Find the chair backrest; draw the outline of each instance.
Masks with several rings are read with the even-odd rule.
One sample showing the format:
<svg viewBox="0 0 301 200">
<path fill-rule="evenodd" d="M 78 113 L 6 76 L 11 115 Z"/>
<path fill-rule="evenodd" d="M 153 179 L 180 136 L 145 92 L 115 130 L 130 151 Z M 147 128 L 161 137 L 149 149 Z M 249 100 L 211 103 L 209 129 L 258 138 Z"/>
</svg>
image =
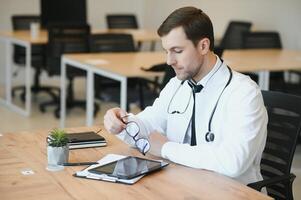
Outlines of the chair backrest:
<svg viewBox="0 0 301 200">
<path fill-rule="evenodd" d="M 252 24 L 251 22 L 237 21 L 231 21 L 228 26 L 223 36 L 220 46 L 223 49 L 238 49 L 242 48 L 242 33 L 247 32 L 249 32 Z"/>
<path fill-rule="evenodd" d="M 13 30 L 29 30 L 30 28 L 30 24 L 34 22 L 36 23 L 40 23 L 40 16 L 38 15 L 13 15 L 11 19 L 12 19 L 12 22 Z"/>
<path fill-rule="evenodd" d="M 169 65 L 168 66 L 166 63 L 161 65 L 164 65 L 165 70 L 164 71 L 164 75 L 162 81 L 160 85 L 160 89 L 162 90 L 166 85 L 169 81 L 169 80 L 175 76 L 176 76 L 176 74 L 173 68 Z"/>
<path fill-rule="evenodd" d="M 89 40 L 90 52 L 134 52 L 135 50 L 135 46 L 134 41 L 132 35 L 128 34 L 127 34 L 126 34 L 104 33 L 106 34 L 91 34 Z"/>
<path fill-rule="evenodd" d="M 280 36 L 278 32 L 246 32 L 244 33 L 243 34 L 243 48 L 249 49 L 253 49 L 255 48 L 259 49 L 264 48 L 272 48 L 281 49 L 282 47 Z"/>
<path fill-rule="evenodd" d="M 124 29 L 128 28 L 133 29 L 137 29 L 138 27 L 138 25 L 137 20 L 135 15 L 131 14 L 110 14 L 106 16 L 107 27 L 110 29 Z"/>
<path fill-rule="evenodd" d="M 63 24 L 55 25 L 53 24 L 48 27 L 48 39 L 47 50 L 46 69 L 50 75 L 56 75 L 60 74 L 60 66 L 61 58 L 62 54 L 67 53 L 82 53 L 89 52 L 89 46 L 88 41 L 90 33 L 90 26 L 86 24 Z"/>
<path fill-rule="evenodd" d="M 261 162 L 261 172 L 264 178 L 264 179 L 286 174 L 289 174 L 290 172 L 294 154 L 298 140 L 301 130 L 301 97 L 296 96 L 278 92 L 266 91 L 262 91 L 264 101 L 268 114 L 269 119 L 268 124 L 268 129 L 266 145 L 263 154 Z M 286 195 L 290 189 L 288 185 L 284 184 L 278 184 L 271 186 L 267 187 L 268 194 L 275 198 L 280 197 L 279 195 L 286 196 Z"/>
</svg>

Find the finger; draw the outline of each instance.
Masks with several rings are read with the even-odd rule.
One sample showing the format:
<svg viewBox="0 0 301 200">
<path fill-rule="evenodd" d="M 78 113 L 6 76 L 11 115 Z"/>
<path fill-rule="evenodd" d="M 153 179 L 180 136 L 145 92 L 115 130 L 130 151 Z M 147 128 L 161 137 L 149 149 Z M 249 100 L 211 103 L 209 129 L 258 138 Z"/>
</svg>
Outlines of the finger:
<svg viewBox="0 0 301 200">
<path fill-rule="evenodd" d="M 107 111 L 104 117 L 104 124 L 107 131 L 114 134 L 118 134 L 120 132 L 124 129 L 126 125 L 116 116 L 119 115 L 119 109 L 114 108 Z"/>
<path fill-rule="evenodd" d="M 128 118 L 129 114 L 125 111 L 121 109 L 120 109 L 118 113 L 118 116 L 121 122 L 122 120 L 123 123 L 127 123 L 128 122 Z"/>
</svg>

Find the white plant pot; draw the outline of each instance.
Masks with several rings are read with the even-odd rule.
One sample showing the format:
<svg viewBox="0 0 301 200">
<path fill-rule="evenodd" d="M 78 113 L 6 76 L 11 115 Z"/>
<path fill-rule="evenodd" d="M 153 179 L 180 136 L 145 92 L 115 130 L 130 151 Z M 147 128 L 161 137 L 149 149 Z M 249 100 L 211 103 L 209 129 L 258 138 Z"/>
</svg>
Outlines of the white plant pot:
<svg viewBox="0 0 301 200">
<path fill-rule="evenodd" d="M 64 169 L 64 168 L 61 164 L 68 162 L 69 154 L 69 147 L 67 146 L 61 147 L 57 147 L 47 146 L 47 155 L 48 163 L 47 170 L 52 171 L 58 171 Z"/>
</svg>

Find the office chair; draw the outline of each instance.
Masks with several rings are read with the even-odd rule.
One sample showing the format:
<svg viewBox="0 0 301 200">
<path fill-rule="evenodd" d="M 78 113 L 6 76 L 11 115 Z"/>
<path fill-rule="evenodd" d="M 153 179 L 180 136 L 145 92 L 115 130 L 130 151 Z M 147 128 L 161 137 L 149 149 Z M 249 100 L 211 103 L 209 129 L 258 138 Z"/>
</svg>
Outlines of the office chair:
<svg viewBox="0 0 301 200">
<path fill-rule="evenodd" d="M 40 92 L 44 92 L 47 93 L 54 99 L 56 95 L 59 91 L 59 87 L 47 86 L 40 86 L 40 76 L 45 66 L 45 45 L 38 45 L 34 44 L 36 45 L 32 45 L 31 52 L 31 65 L 35 70 L 33 85 L 31 88 L 32 94 L 36 94 Z M 34 22 L 40 23 L 40 16 L 36 15 L 13 15 L 11 19 L 12 19 L 13 30 L 15 31 L 26 30 L 30 30 L 30 24 Z M 25 63 L 26 59 L 25 54 L 25 48 L 18 45 L 13 45 L 13 60 L 15 64 L 19 67 L 25 67 Z M 20 96 L 22 101 L 25 102 L 25 86 L 24 85 L 20 86 L 12 87 L 12 96 L 14 97 L 17 91 L 21 90 L 21 94 Z M 17 76 L 17 72 L 13 74 Z"/>
<path fill-rule="evenodd" d="M 220 45 L 214 47 L 214 51 L 217 55 L 221 57 L 224 50 L 227 49 L 241 49 L 242 47 L 242 33 L 245 32 L 249 32 L 252 24 L 251 22 L 237 21 L 230 21 L 230 22 L 227 27 L 222 39 Z"/>
<path fill-rule="evenodd" d="M 262 91 L 264 101 L 268 114 L 269 120 L 267 130 L 267 139 L 266 144 L 261 161 L 261 170 L 264 180 L 247 185 L 259 191 L 264 187 L 266 187 L 268 195 L 276 199 L 284 199 L 293 200 L 292 184 L 296 176 L 291 173 L 291 166 L 298 139 L 300 137 L 301 127 L 301 97 L 278 92 L 266 91 Z"/>
<path fill-rule="evenodd" d="M 138 29 L 139 27 L 136 16 L 133 14 L 108 14 L 107 16 L 106 14 L 106 19 L 107 27 L 110 29 Z M 137 49 L 141 49 L 142 43 L 139 41 L 137 44 Z"/>
<path fill-rule="evenodd" d="M 90 52 L 136 52 L 134 42 L 132 35 L 128 34 L 120 34 L 108 33 L 106 34 L 94 34 L 90 36 L 89 45 L 90 43 Z M 116 102 L 119 102 L 120 96 L 119 98 L 120 92 L 119 94 L 120 83 L 114 80 L 97 75 L 95 77 L 95 97 L 104 100 L 108 100 Z M 144 85 L 144 79 L 136 78 L 130 78 L 128 81 L 128 96 L 134 95 L 138 99 L 141 101 L 142 96 L 142 92 L 140 88 L 143 83 Z M 109 89 L 109 93 L 105 91 Z M 139 94 L 139 96 L 136 95 Z M 138 88 L 138 93 L 137 91 Z"/>
<path fill-rule="evenodd" d="M 59 76 L 61 69 L 61 56 L 66 53 L 84 53 L 89 51 L 89 47 L 88 40 L 90 33 L 90 29 L 89 25 L 85 24 L 54 24 L 48 26 L 48 41 L 46 55 L 46 69 L 49 76 Z M 86 108 L 86 102 L 82 100 L 75 100 L 74 97 L 73 82 L 75 77 L 81 77 L 87 75 L 83 70 L 76 68 L 67 65 L 67 78 L 69 82 L 67 90 L 67 99 L 66 104 L 67 110 L 76 107 Z M 47 106 L 55 105 L 57 107 L 54 114 L 58 119 L 60 111 L 60 100 L 59 95 L 54 101 L 46 102 L 40 104 L 40 111 L 45 112 Z M 96 103 L 94 106 L 94 115 L 99 111 L 99 107 Z"/>
<path fill-rule="evenodd" d="M 106 17 L 107 27 L 110 29 L 138 29 L 138 25 L 137 20 L 135 15 L 131 14 L 108 14 Z"/>
<path fill-rule="evenodd" d="M 145 71 L 162 71 L 165 73 L 161 82 L 156 81 L 158 80 L 153 81 L 153 88 L 152 90 L 148 89 L 143 90 L 143 100 L 145 100 L 141 102 L 140 108 L 143 109 L 148 106 L 152 105 L 154 101 L 159 95 L 160 92 L 165 86 L 169 81 L 169 80 L 175 76 L 177 75 L 171 66 L 166 64 L 167 63 L 162 63 L 153 66 L 147 70 Z"/>
<path fill-rule="evenodd" d="M 280 36 L 278 32 L 244 32 L 242 36 L 243 46 L 244 49 L 281 49 L 282 47 Z M 271 72 L 270 75 L 270 88 L 273 90 L 284 90 L 285 86 L 285 84 L 283 72 Z M 258 81 L 258 77 L 254 74 L 253 75 L 252 73 L 251 78 L 257 82 Z"/>
<path fill-rule="evenodd" d="M 282 47 L 280 36 L 278 32 L 244 32 L 243 35 L 243 48 L 248 49 L 263 49 L 267 48 L 276 49 L 281 49 Z"/>
</svg>

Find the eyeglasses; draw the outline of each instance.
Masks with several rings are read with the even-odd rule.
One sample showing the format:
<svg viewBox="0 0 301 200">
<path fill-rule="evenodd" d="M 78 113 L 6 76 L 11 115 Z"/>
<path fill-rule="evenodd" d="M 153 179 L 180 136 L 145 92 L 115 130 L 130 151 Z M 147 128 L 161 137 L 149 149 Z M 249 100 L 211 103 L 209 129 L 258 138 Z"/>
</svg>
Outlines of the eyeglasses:
<svg viewBox="0 0 301 200">
<path fill-rule="evenodd" d="M 149 141 L 145 138 L 138 138 L 138 135 L 140 131 L 140 129 L 137 123 L 133 121 L 131 121 L 126 123 L 126 127 L 125 130 L 128 135 L 132 137 L 135 142 L 135 144 L 140 153 L 142 153 L 144 156 L 150 149 L 150 145 Z"/>
</svg>

